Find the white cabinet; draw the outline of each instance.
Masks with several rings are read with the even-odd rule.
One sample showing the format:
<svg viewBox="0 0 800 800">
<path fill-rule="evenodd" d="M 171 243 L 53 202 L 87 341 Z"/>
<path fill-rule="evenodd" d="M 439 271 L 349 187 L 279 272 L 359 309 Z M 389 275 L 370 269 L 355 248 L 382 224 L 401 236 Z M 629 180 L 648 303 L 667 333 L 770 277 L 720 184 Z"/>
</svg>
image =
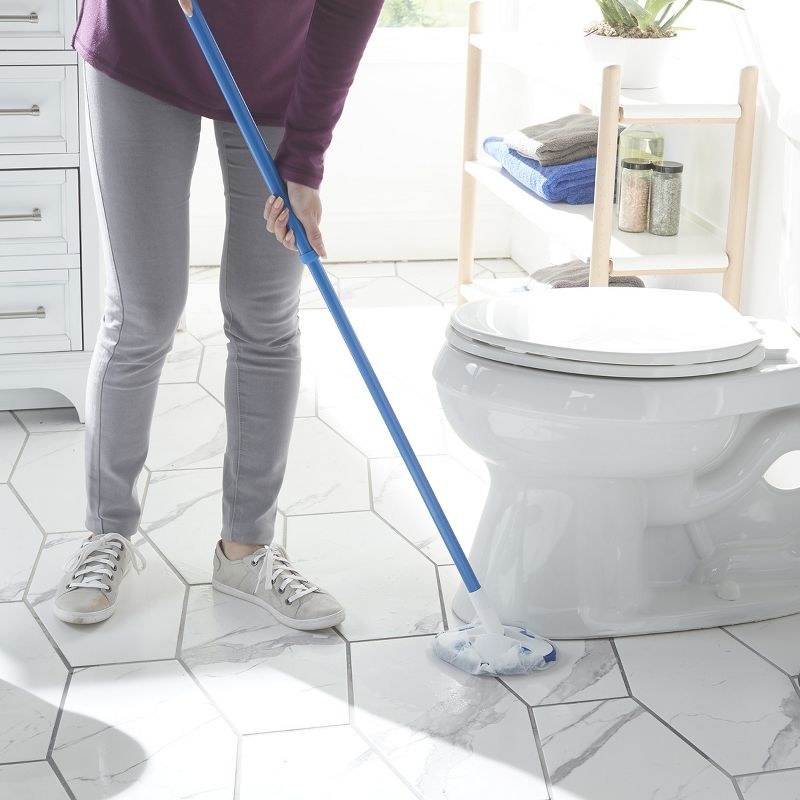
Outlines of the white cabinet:
<svg viewBox="0 0 800 800">
<path fill-rule="evenodd" d="M 100 255 L 88 149 L 85 136 L 81 69 L 70 42 L 76 19 L 77 0 L 27 0 L 23 3 L 0 0 L 0 410 L 74 405 L 83 420 L 87 371 L 100 319 Z"/>
</svg>

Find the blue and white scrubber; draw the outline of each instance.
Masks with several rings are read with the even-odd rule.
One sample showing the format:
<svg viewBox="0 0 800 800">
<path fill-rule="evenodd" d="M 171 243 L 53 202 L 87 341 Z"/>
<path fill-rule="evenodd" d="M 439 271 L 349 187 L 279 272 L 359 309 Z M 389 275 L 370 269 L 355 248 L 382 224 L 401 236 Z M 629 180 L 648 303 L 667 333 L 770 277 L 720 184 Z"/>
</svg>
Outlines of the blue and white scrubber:
<svg viewBox="0 0 800 800">
<path fill-rule="evenodd" d="M 203 14 L 198 0 L 193 0 L 192 7 L 181 1 L 181 7 L 262 176 L 272 194 L 282 199 L 289 214 L 288 226 L 293 233 L 300 258 L 309 269 L 422 498 L 467 588 L 480 625 L 440 634 L 434 641 L 434 651 L 442 659 L 473 674 L 492 675 L 523 674 L 544 668 L 556 660 L 553 644 L 518 628 L 504 628 L 485 597 L 481 586 L 449 523 L 372 367 L 317 254 L 312 247 L 302 224 L 292 211 L 285 185 L 268 150 Z"/>
</svg>

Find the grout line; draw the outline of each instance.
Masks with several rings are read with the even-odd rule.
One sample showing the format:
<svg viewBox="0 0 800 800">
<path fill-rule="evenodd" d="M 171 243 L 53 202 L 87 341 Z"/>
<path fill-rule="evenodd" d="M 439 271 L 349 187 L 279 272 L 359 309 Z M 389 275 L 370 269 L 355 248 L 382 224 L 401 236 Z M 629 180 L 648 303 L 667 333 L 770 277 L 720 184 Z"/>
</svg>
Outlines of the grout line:
<svg viewBox="0 0 800 800">
<path fill-rule="evenodd" d="M 721 627 L 718 629 L 725 633 L 726 633 L 738 643 L 755 654 L 756 655 L 786 676 L 791 679 L 793 676 L 788 673 L 787 671 L 745 642 L 743 641 L 725 627 Z"/>
<path fill-rule="evenodd" d="M 758 777 L 766 775 L 785 773 L 797 773 L 800 779 L 800 767 L 787 767 L 778 769 L 770 770 L 766 772 L 757 772 L 736 774 L 732 776 L 737 779 L 751 777 Z"/>
<path fill-rule="evenodd" d="M 107 667 L 112 667 L 124 665 L 142 665 L 162 663 L 174 661 L 175 659 L 171 657 L 161 657 L 163 658 L 141 659 L 134 659 L 127 661 L 116 661 L 91 664 L 77 664 L 72 667 L 72 672 L 80 671 L 88 669 Z"/>
<path fill-rule="evenodd" d="M 743 793 L 739 784 L 737 780 L 732 776 L 731 781 L 738 800 L 745 800 Z"/>
<path fill-rule="evenodd" d="M 439 565 L 434 566 L 435 571 L 438 591 L 440 604 L 440 610 L 442 617 L 442 627 L 443 631 L 449 631 L 449 622 L 446 610 L 446 605 L 445 601 L 441 576 L 439 569 Z"/>
<path fill-rule="evenodd" d="M 56 716 L 53 723 L 53 727 L 46 754 L 46 759 L 51 759 L 64 710 L 65 703 L 69 688 L 74 674 L 74 670 L 70 669 L 67 675 L 62 691 Z"/>
<path fill-rule="evenodd" d="M 239 800 L 240 796 L 241 788 L 242 756 L 242 751 L 243 735 L 237 735 L 236 752 L 235 764 L 234 785 L 233 800 Z"/>
<path fill-rule="evenodd" d="M 206 698 L 211 706 L 216 710 L 220 717 L 227 724 L 234 735 L 238 738 L 242 736 L 242 732 L 235 726 L 229 717 L 221 708 L 207 689 L 202 684 L 198 678 L 188 665 L 182 656 L 174 659 L 166 659 L 178 663 Z"/>
<path fill-rule="evenodd" d="M 614 638 L 609 638 L 610 645 L 614 654 L 627 692 L 629 696 L 633 697 L 633 693 L 621 658 L 618 651 L 615 640 Z"/>
<path fill-rule="evenodd" d="M 54 759 L 50 756 L 47 761 L 53 772 L 61 784 L 65 791 L 69 800 L 77 800 L 72 790 Z"/>
<path fill-rule="evenodd" d="M 71 675 L 75 668 L 69 661 L 56 640 L 38 614 L 33 605 L 27 597 L 21 602 L 27 607 L 33 618 L 57 655 L 61 660 L 69 675 Z"/>
<path fill-rule="evenodd" d="M 189 598 L 191 587 L 187 586 L 184 590 L 184 595 L 182 605 L 182 609 L 176 641 L 175 658 L 180 659 L 183 647 L 183 643 Z"/>
<path fill-rule="evenodd" d="M 19 447 L 19 450 L 9 472 L 7 480 L 8 485 L 12 485 L 13 478 L 22 457 L 22 455 L 29 441 L 32 434 L 12 412 L 12 415 L 16 421 L 20 424 L 24 435 L 23 440 Z"/>
<path fill-rule="evenodd" d="M 532 708 L 528 707 L 527 710 L 533 734 L 537 752 L 541 767 L 548 798 L 553 798 L 553 784 L 548 768 L 541 738 L 535 718 L 534 712 Z"/>
<path fill-rule="evenodd" d="M 285 734 L 289 734 L 306 731 L 314 731 L 324 729 L 347 728 L 351 727 L 349 723 L 327 723 L 321 725 L 308 727 L 296 728 L 291 728 L 276 730 L 253 731 L 241 734 L 243 740 L 249 738 Z"/>
</svg>

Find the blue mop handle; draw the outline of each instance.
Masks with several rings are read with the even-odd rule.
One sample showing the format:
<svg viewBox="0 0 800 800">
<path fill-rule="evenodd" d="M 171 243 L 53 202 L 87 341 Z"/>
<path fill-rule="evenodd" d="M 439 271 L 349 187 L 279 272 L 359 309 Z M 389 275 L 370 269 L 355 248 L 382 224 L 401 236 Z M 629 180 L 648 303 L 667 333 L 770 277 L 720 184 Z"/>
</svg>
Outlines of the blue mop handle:
<svg viewBox="0 0 800 800">
<path fill-rule="evenodd" d="M 192 14 L 187 20 L 214 75 L 262 175 L 272 194 L 281 197 L 289 211 L 289 226 L 294 234 L 301 260 L 308 266 L 327 305 L 428 510 L 436 525 L 468 591 L 472 593 L 480 589 L 480 584 L 438 501 L 422 468 L 335 292 L 317 254 L 310 245 L 304 227 L 291 210 L 287 191 L 269 152 L 202 12 L 198 2 L 194 0 Z"/>
</svg>

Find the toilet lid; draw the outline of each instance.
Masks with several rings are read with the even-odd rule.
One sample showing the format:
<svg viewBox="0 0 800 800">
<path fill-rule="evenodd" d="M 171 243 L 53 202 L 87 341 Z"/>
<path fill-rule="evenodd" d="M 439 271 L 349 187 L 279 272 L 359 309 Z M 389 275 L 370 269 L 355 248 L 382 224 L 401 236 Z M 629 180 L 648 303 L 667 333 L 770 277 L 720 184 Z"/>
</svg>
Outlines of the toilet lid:
<svg viewBox="0 0 800 800">
<path fill-rule="evenodd" d="M 525 292 L 470 302 L 455 310 L 450 324 L 459 338 L 489 345 L 487 352 L 501 350 L 553 359 L 599 365 L 660 366 L 675 367 L 716 363 L 715 372 L 745 368 L 736 365 L 744 356 L 752 356 L 744 362 L 751 366 L 762 337 L 746 319 L 720 296 L 709 292 L 614 287 L 610 288 L 575 288 Z M 602 368 L 594 368 L 591 374 L 602 374 Z M 685 374 L 703 374 L 689 369 Z"/>
</svg>

